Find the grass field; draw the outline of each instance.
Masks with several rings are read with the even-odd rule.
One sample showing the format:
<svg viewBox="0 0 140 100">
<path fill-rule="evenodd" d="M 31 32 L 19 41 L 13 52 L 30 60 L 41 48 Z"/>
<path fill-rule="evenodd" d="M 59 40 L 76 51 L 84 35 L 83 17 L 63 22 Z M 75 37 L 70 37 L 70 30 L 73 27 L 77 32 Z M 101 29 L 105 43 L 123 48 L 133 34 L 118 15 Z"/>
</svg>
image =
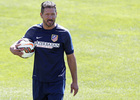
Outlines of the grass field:
<svg viewBox="0 0 140 100">
<path fill-rule="evenodd" d="M 140 100 L 140 35 L 140 0 L 53 0 L 57 5 L 58 16 L 57 19 L 57 23 L 69 29 L 71 33 L 76 55 L 78 68 L 79 93 L 74 97 L 70 93 L 71 75 L 67 66 L 67 80 L 65 93 L 64 100 Z M 5 1 L 1 0 L 0 3 L 0 46 L 1 44 L 0 53 L 0 100 L 32 100 L 32 81 L 33 57 L 26 59 L 22 59 L 18 57 L 11 54 L 9 48 L 15 41 L 21 38 L 29 27 L 35 24 L 41 23 L 42 21 L 39 14 L 40 12 L 40 5 L 44 0 L 7 0 Z"/>
</svg>

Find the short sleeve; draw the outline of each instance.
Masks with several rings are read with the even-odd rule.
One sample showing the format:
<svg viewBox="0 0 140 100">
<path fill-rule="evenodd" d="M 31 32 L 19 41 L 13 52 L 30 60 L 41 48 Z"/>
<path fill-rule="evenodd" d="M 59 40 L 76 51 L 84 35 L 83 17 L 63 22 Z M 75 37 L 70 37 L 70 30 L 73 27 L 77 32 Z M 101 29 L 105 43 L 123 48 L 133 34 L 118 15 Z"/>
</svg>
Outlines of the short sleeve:
<svg viewBox="0 0 140 100">
<path fill-rule="evenodd" d="M 69 32 L 65 32 L 67 33 L 64 33 L 64 50 L 67 55 L 71 54 L 75 51 L 74 50 L 72 42 L 71 36 Z"/>
<path fill-rule="evenodd" d="M 27 38 L 33 40 L 33 37 L 35 33 L 35 30 L 33 28 L 29 28 L 23 37 L 23 38 Z"/>
</svg>

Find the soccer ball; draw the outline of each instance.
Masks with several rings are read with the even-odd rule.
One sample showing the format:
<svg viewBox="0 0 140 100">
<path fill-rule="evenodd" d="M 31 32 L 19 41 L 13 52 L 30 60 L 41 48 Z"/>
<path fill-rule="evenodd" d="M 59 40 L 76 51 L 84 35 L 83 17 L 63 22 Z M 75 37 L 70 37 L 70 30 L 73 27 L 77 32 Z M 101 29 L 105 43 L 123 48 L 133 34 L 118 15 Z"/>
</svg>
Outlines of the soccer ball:
<svg viewBox="0 0 140 100">
<path fill-rule="evenodd" d="M 21 45 L 17 47 L 18 49 L 22 48 L 23 49 L 22 53 L 23 52 L 22 58 L 26 58 L 31 57 L 34 53 L 34 49 L 35 45 L 34 44 L 30 39 L 26 38 L 23 38 L 21 39 L 16 43 Z"/>
</svg>

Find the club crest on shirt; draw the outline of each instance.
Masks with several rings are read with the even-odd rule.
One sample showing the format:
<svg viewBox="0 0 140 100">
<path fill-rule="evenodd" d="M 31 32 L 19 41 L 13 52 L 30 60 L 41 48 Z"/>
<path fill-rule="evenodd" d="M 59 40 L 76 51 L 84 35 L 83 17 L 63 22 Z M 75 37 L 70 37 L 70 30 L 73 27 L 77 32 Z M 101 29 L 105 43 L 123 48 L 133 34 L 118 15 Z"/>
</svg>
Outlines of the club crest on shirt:
<svg viewBox="0 0 140 100">
<path fill-rule="evenodd" d="M 54 43 L 55 42 L 58 40 L 58 35 L 52 34 L 51 39 Z"/>
</svg>

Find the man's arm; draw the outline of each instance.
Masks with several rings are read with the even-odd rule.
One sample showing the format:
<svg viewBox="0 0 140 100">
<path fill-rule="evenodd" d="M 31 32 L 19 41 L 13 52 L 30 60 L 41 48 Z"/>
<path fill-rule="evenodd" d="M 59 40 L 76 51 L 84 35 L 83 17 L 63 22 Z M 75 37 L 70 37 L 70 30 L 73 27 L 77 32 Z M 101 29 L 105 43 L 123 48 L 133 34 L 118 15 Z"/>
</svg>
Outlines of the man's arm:
<svg viewBox="0 0 140 100">
<path fill-rule="evenodd" d="M 23 53 L 21 51 L 24 49 L 17 49 L 17 47 L 21 44 L 17 44 L 17 42 L 14 43 L 14 44 L 10 46 L 10 50 L 13 54 L 21 57 Z"/>
<path fill-rule="evenodd" d="M 71 90 L 71 94 L 73 91 L 74 89 L 74 96 L 77 94 L 78 90 L 78 86 L 77 73 L 77 68 L 76 59 L 74 53 L 73 54 L 67 55 L 67 59 L 69 68 L 71 73 L 72 79 Z"/>
</svg>

